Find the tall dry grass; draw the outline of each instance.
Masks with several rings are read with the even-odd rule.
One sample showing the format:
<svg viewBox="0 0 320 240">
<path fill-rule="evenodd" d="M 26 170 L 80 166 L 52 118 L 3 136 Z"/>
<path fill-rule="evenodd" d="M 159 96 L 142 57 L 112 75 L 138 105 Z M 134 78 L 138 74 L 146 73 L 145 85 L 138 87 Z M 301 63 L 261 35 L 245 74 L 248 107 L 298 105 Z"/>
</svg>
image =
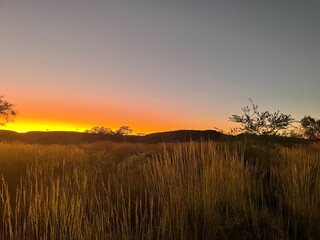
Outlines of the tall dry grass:
<svg viewBox="0 0 320 240">
<path fill-rule="evenodd" d="M 0 144 L 0 176 L 2 174 L 0 192 L 0 239 L 147 239 L 320 239 L 320 150 L 313 146 L 309 147 L 284 148 L 280 147 L 266 148 L 234 143 L 201 142 L 164 145 L 161 149 L 155 145 L 112 144 L 83 146 L 48 146 L 17 144 Z"/>
</svg>

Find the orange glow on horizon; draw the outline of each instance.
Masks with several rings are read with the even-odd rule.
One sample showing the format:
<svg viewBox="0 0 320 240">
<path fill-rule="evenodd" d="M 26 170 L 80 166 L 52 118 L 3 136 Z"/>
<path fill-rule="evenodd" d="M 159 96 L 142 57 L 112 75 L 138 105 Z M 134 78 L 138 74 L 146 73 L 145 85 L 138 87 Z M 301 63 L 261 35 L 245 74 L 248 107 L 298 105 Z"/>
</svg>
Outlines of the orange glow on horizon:
<svg viewBox="0 0 320 240">
<path fill-rule="evenodd" d="M 35 120 L 36 121 L 20 121 L 9 123 L 5 126 L 2 126 L 0 129 L 5 130 L 10 130 L 21 133 L 33 131 L 62 131 L 79 132 L 83 132 L 88 129 L 90 129 L 95 126 L 100 126 L 109 127 L 113 130 L 117 129 L 122 125 L 112 126 L 105 124 L 89 124 L 66 122 L 43 121 L 39 121 Z M 215 130 L 214 127 L 200 127 L 202 128 L 189 127 L 181 125 L 169 125 L 165 126 L 165 125 L 160 126 L 155 125 L 148 123 L 149 124 L 137 125 L 132 125 L 128 124 L 133 130 L 133 134 L 143 133 L 146 134 L 160 132 L 179 130 L 185 129 L 186 130 L 206 130 L 211 129 Z M 218 128 L 223 130 L 228 131 L 228 127 L 222 128 L 218 126 Z"/>
<path fill-rule="evenodd" d="M 220 120 L 209 119 L 208 116 L 195 116 L 183 110 L 179 111 L 171 107 L 168 103 L 164 104 L 154 101 L 149 102 L 142 98 L 136 96 L 108 95 L 104 98 L 99 95 L 89 91 L 80 92 L 74 91 L 61 90 L 58 95 L 53 91 L 39 87 L 33 85 L 32 90 L 27 90 L 23 88 L 11 88 L 5 85 L 5 98 L 14 104 L 14 109 L 18 111 L 18 115 L 13 123 L 8 123 L 7 126 L 0 126 L 0 129 L 11 130 L 18 132 L 39 131 L 73 131 L 82 132 L 95 126 L 101 126 L 108 127 L 115 130 L 124 125 L 130 126 L 133 130 L 133 134 L 142 133 L 151 133 L 187 129 L 202 130 L 218 128 L 228 131 L 229 122 Z M 23 74 L 10 72 L 12 73 L 0 74 L 10 82 L 19 82 L 19 79 L 37 79 L 40 83 L 43 78 L 48 82 L 54 82 L 54 76 L 51 77 L 28 73 Z"/>
</svg>

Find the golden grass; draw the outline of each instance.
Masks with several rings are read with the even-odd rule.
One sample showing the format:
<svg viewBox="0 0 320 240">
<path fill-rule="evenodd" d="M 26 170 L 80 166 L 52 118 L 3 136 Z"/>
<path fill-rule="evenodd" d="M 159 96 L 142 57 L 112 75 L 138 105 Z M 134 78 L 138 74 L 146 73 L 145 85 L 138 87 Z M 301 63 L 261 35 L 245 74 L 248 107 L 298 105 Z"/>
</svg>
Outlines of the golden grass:
<svg viewBox="0 0 320 240">
<path fill-rule="evenodd" d="M 202 142 L 194 143 L 166 144 L 161 147 L 156 145 L 121 143 L 122 144 L 109 143 L 74 146 L 10 144 L 0 143 L 0 239 L 136 239 L 317 239 L 320 235 L 320 152 L 318 147 L 313 146 L 307 147 L 285 148 L 281 147 L 261 149 L 253 148 L 257 153 L 254 157 L 244 144 Z"/>
</svg>

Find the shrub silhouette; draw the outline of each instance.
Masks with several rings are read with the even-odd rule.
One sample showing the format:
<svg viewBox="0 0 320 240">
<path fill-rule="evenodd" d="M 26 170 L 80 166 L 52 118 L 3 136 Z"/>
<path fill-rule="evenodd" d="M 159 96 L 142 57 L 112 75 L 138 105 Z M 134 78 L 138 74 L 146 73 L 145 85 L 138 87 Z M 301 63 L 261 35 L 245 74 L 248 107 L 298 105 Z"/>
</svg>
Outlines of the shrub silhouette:
<svg viewBox="0 0 320 240">
<path fill-rule="evenodd" d="M 125 135 L 129 135 L 134 131 L 128 126 L 121 126 L 116 132 L 115 134 L 125 136 Z"/>
<path fill-rule="evenodd" d="M 108 128 L 101 126 L 96 126 L 94 127 L 89 130 L 84 131 L 87 133 L 98 134 L 107 134 L 114 135 L 114 132 L 109 128 Z"/>
<path fill-rule="evenodd" d="M 5 100 L 3 95 L 1 95 L 0 98 L 0 126 L 5 126 L 8 122 L 13 121 L 13 119 L 17 114 L 17 113 L 13 108 L 14 105 L 10 103 Z"/>
<path fill-rule="evenodd" d="M 282 130 L 286 129 L 293 123 L 294 119 L 289 115 L 280 113 L 279 109 L 277 112 L 271 113 L 268 111 L 258 112 L 258 105 L 254 104 L 254 102 L 250 99 L 249 99 L 252 105 L 252 110 L 248 106 L 241 108 L 243 115 L 232 115 L 229 119 L 230 121 L 239 123 L 243 126 L 238 129 L 242 132 L 260 135 L 276 135 Z"/>
<path fill-rule="evenodd" d="M 306 116 L 300 120 L 301 126 L 302 126 L 305 137 L 309 138 L 310 139 L 319 139 L 320 137 L 320 119 L 316 119 L 310 116 Z"/>
<path fill-rule="evenodd" d="M 128 126 L 121 126 L 118 130 L 114 131 L 110 128 L 101 126 L 96 126 L 92 128 L 89 130 L 84 131 L 87 133 L 97 134 L 112 135 L 118 135 L 122 136 L 129 135 L 134 131 Z"/>
</svg>

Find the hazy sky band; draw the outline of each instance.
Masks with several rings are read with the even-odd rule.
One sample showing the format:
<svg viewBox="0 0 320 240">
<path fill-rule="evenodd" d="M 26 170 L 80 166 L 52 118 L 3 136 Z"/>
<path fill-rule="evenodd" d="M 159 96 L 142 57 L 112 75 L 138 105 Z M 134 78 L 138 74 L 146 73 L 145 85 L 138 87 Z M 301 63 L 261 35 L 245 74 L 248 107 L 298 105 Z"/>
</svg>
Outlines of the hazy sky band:
<svg viewBox="0 0 320 240">
<path fill-rule="evenodd" d="M 247 105 L 250 97 L 264 109 L 279 110 L 299 118 L 307 114 L 319 116 L 320 64 L 320 4 L 314 1 L 164 1 L 18 1 L 0 1 L 0 81 L 3 93 L 16 104 L 21 115 L 17 120 L 16 124 L 33 120 L 83 125 L 102 124 L 113 127 L 126 123 L 141 131 L 153 131 L 180 128 L 211 128 L 215 125 L 225 127 L 230 114 L 239 113 L 240 106 Z"/>
</svg>

